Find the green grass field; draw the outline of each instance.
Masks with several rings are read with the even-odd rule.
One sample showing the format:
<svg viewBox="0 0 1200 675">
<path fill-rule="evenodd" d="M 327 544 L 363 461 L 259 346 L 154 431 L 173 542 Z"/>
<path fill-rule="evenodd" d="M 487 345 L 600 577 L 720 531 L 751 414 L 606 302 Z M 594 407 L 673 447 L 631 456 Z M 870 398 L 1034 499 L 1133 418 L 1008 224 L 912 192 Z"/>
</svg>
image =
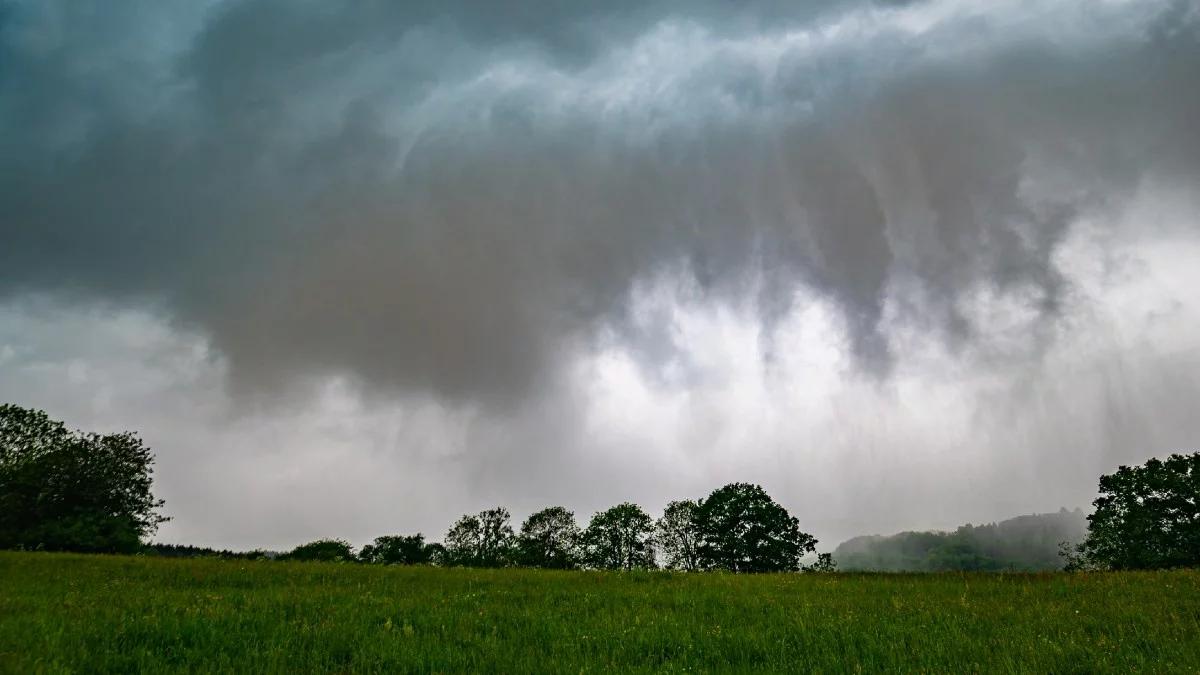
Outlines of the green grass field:
<svg viewBox="0 0 1200 675">
<path fill-rule="evenodd" d="M 449 569 L 42 554 L 0 553 L 0 670 L 13 673 L 174 671 L 229 672 L 709 672 L 713 671 L 870 672 L 1200 672 L 1200 572 L 1010 575 L 772 575 L 752 576 Z"/>
</svg>

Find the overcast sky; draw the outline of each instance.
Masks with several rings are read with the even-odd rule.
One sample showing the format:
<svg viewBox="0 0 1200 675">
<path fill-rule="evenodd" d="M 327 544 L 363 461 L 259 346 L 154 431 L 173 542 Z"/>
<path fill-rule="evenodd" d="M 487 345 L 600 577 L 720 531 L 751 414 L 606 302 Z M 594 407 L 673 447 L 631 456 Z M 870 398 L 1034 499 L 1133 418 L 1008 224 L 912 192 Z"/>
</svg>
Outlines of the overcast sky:
<svg viewBox="0 0 1200 675">
<path fill-rule="evenodd" d="M 0 400 L 42 408 L 76 428 L 138 431 L 157 453 L 156 489 L 171 517 L 158 540 L 236 548 L 282 548 L 330 535 L 361 544 L 380 534 L 421 531 L 438 540 L 458 514 L 502 504 L 519 519 L 539 507 L 562 503 L 585 521 L 596 510 L 631 499 L 656 515 L 669 499 L 702 496 L 727 481 L 761 482 L 829 550 L 849 536 L 976 523 L 1091 503 L 1101 472 L 1200 444 L 1200 8 L 1189 0 L 706 2 L 208 0 L 0 0 Z"/>
</svg>

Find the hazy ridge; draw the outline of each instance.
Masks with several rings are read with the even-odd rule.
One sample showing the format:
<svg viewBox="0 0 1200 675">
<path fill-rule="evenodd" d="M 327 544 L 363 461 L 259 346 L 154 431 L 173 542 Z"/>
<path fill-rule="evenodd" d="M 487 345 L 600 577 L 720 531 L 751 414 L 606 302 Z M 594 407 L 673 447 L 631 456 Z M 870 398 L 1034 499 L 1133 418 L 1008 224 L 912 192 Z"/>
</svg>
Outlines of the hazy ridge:
<svg viewBox="0 0 1200 675">
<path fill-rule="evenodd" d="M 840 544 L 833 553 L 839 569 L 853 571 L 943 571 L 966 570 L 1009 570 L 1032 571 L 1061 569 L 1062 561 L 1058 553 L 1060 543 L 1064 541 L 1075 543 L 1084 538 L 1087 522 L 1082 510 L 1069 511 L 1064 508 L 1055 513 L 1025 515 L 986 525 L 964 525 L 951 532 L 925 531 L 908 531 L 889 536 L 873 535 L 855 537 Z"/>
</svg>

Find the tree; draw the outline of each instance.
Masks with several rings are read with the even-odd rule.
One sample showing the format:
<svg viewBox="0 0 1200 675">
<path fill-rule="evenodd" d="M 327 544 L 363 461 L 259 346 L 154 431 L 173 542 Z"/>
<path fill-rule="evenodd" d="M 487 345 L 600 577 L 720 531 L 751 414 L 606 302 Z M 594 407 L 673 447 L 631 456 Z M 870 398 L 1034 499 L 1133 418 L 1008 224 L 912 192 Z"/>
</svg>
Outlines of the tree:
<svg viewBox="0 0 1200 675">
<path fill-rule="evenodd" d="M 516 540 L 516 562 L 522 566 L 555 569 L 571 569 L 578 565 L 578 547 L 581 534 L 573 513 L 560 506 L 545 508 L 533 514 L 522 524 L 520 532 Z"/>
<path fill-rule="evenodd" d="M 837 563 L 834 559 L 832 553 L 819 553 L 817 559 L 813 564 L 803 567 L 803 571 L 811 573 L 832 573 L 837 571 Z"/>
<path fill-rule="evenodd" d="M 657 522 L 655 530 L 655 541 L 663 557 L 664 566 L 687 571 L 694 571 L 701 568 L 697 550 L 698 536 L 694 518 L 697 507 L 697 502 L 690 500 L 671 501 L 667 506 L 662 517 Z"/>
<path fill-rule="evenodd" d="M 401 564 L 405 565 L 428 564 L 432 561 L 434 549 L 425 543 L 423 534 L 418 533 L 414 535 L 404 536 L 399 535 L 377 537 L 374 542 L 363 547 L 359 554 L 360 561 L 372 564 Z"/>
<path fill-rule="evenodd" d="M 503 567 L 511 562 L 514 535 L 510 522 L 510 515 L 506 508 L 498 507 L 493 509 L 483 511 L 476 515 L 465 515 L 459 519 L 446 535 L 445 544 L 445 564 L 470 567 Z"/>
<path fill-rule="evenodd" d="M 337 539 L 321 539 L 298 546 L 290 552 L 281 557 L 281 559 L 299 561 L 350 562 L 357 561 L 352 548 L 347 542 Z"/>
<path fill-rule="evenodd" d="M 154 498 L 151 490 L 153 455 L 137 436 L 128 432 L 105 435 L 70 431 L 60 422 L 52 420 L 43 412 L 6 404 L 0 406 L 0 548 L 10 548 L 104 552 L 132 552 L 167 519 L 158 513 L 164 502 Z"/>
<path fill-rule="evenodd" d="M 1100 496 L 1093 502 L 1096 511 L 1088 517 L 1088 532 L 1076 555 L 1067 559 L 1071 568 L 1103 567 L 1116 570 L 1191 567 L 1200 565 L 1200 451 L 1189 455 L 1172 454 L 1165 461 L 1154 458 L 1139 467 L 1120 466 L 1115 473 L 1101 477 L 1099 483 Z"/>
<path fill-rule="evenodd" d="M 589 566 L 601 569 L 621 569 L 626 570 L 651 568 L 655 566 L 652 544 L 653 520 L 638 505 L 626 502 L 594 515 L 582 536 L 585 560 Z"/>
<path fill-rule="evenodd" d="M 799 530 L 798 521 L 776 502 L 758 485 L 734 483 L 715 490 L 709 497 L 699 502 L 694 519 L 699 538 L 697 549 L 701 567 L 708 569 L 722 569 L 735 572 L 797 571 L 800 567 L 800 557 L 814 551 L 817 539 Z"/>
<path fill-rule="evenodd" d="M 445 566 L 450 564 L 445 546 L 441 543 L 437 542 L 426 544 L 426 550 L 429 555 L 429 563 L 432 565 Z"/>
</svg>

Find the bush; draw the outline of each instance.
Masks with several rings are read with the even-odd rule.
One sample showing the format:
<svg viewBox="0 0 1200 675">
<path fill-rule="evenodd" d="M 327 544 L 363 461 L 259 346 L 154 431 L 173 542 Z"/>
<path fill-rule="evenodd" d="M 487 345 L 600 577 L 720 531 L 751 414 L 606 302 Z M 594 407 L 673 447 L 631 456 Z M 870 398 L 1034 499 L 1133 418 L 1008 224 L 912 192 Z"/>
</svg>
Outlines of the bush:
<svg viewBox="0 0 1200 675">
<path fill-rule="evenodd" d="M 351 562 L 357 561 L 350 543 L 337 539 L 321 539 L 298 546 L 290 552 L 281 557 L 280 559 L 298 561 Z"/>
</svg>

